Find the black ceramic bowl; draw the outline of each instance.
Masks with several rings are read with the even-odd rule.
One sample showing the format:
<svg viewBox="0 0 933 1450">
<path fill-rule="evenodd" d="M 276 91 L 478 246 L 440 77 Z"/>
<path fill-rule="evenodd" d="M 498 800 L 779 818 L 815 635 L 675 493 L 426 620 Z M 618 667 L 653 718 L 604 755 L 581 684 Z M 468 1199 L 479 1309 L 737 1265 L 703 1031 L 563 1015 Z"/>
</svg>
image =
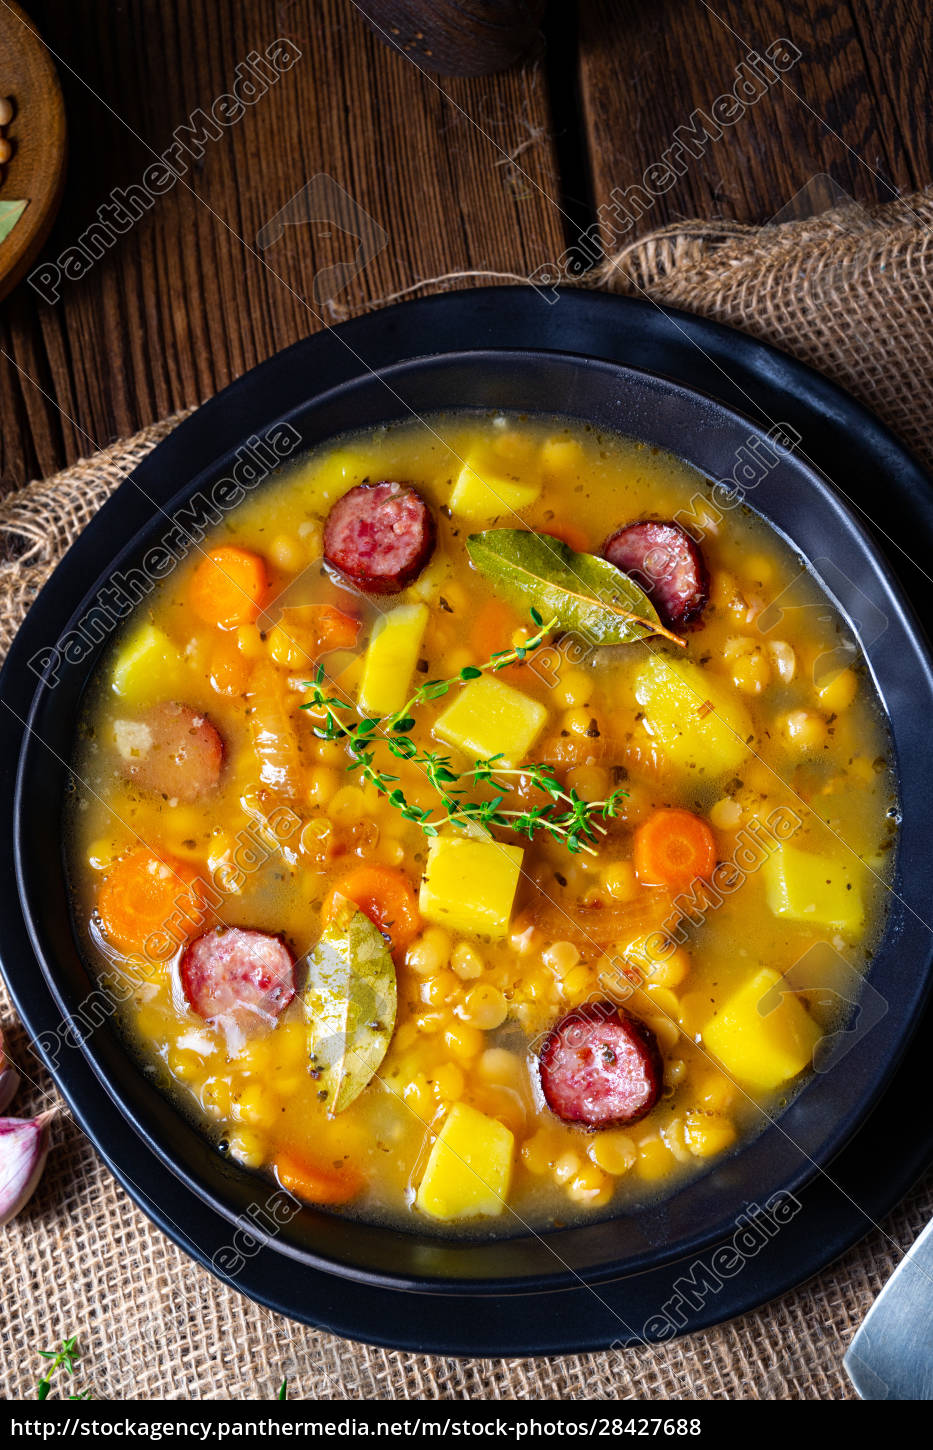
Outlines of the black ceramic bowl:
<svg viewBox="0 0 933 1450">
<path fill-rule="evenodd" d="M 876 1019 L 856 1047 L 807 1083 L 778 1122 L 737 1153 L 655 1206 L 597 1224 L 481 1242 L 451 1239 L 354 1222 L 307 1206 L 269 1237 L 254 1212 L 272 1194 L 272 1185 L 217 1155 L 187 1118 L 155 1088 L 107 1018 L 81 1046 L 99 1078 L 150 1149 L 217 1212 L 300 1261 L 375 1284 L 461 1293 L 540 1289 L 629 1275 L 699 1251 L 729 1232 L 742 1208 L 801 1185 L 841 1148 L 887 1083 L 909 1038 L 930 982 L 930 884 L 927 858 L 931 787 L 925 761 L 933 698 L 933 676 L 926 646 L 896 583 L 872 543 L 829 484 L 792 453 L 778 446 L 776 463 L 757 482 L 749 501 L 815 569 L 861 642 L 893 735 L 903 812 L 896 879 L 884 934 L 869 973 Z M 40 600 L 31 628 L 36 650 L 58 647 L 54 675 L 37 684 L 18 765 L 14 829 L 19 896 L 37 958 L 64 1016 L 73 1015 L 94 987 L 72 928 L 60 826 L 76 721 L 83 691 L 107 642 L 70 654 L 64 643 L 116 571 L 127 573 L 157 541 L 186 499 L 230 474 L 236 455 L 229 451 L 205 464 L 202 437 L 197 472 L 158 484 L 158 498 L 125 482 L 62 562 Z M 702 395 L 645 372 L 556 352 L 477 351 L 422 357 L 314 393 L 285 413 L 282 396 L 268 388 L 258 408 L 268 427 L 286 418 L 307 449 L 347 429 L 455 408 L 501 409 L 570 416 L 638 438 L 682 456 L 712 480 L 731 480 L 750 440 L 764 441 L 761 427 Z M 251 427 L 257 428 L 257 397 L 252 396 Z"/>
</svg>

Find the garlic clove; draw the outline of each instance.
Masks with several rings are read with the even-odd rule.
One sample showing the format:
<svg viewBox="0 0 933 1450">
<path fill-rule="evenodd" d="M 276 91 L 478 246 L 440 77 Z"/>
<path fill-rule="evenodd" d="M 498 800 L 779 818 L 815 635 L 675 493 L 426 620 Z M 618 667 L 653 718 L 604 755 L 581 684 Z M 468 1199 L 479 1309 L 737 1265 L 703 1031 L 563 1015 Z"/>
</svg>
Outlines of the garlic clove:
<svg viewBox="0 0 933 1450">
<path fill-rule="evenodd" d="M 55 1113 L 51 1110 L 31 1120 L 0 1118 L 0 1227 L 4 1226 L 22 1210 L 36 1189 L 46 1163 L 49 1145 L 49 1124 Z"/>
<path fill-rule="evenodd" d="M 0 1116 L 4 1113 L 16 1092 L 20 1082 L 19 1074 L 6 1055 L 3 1035 L 0 1031 Z"/>
</svg>

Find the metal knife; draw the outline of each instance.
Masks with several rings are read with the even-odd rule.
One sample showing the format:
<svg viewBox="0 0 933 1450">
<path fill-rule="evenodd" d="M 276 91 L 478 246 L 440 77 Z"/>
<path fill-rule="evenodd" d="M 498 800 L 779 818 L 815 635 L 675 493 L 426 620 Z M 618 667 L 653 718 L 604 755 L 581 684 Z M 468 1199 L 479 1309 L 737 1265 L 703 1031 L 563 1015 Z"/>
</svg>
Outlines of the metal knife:
<svg viewBox="0 0 933 1450">
<path fill-rule="evenodd" d="M 857 1392 L 862 1399 L 933 1400 L 933 1225 L 931 1221 L 898 1266 L 873 1305 L 856 1334 L 844 1358 L 844 1366 Z"/>
</svg>

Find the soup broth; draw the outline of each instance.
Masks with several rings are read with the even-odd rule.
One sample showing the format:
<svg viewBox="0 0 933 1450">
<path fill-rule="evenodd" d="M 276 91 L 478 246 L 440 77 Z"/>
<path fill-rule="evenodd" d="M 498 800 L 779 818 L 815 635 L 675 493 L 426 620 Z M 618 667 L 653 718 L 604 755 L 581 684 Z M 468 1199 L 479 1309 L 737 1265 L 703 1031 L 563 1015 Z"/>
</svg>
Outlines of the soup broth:
<svg viewBox="0 0 933 1450">
<path fill-rule="evenodd" d="M 762 1128 L 806 1081 L 821 1037 L 848 1010 L 884 920 L 897 820 L 889 742 L 871 683 L 837 612 L 795 553 L 747 506 L 731 503 L 674 456 L 567 420 L 457 413 L 340 438 L 285 469 L 235 508 L 138 608 L 99 667 L 78 733 L 67 841 L 76 918 L 87 957 L 112 991 L 133 1050 L 199 1122 L 214 1148 L 332 1210 L 443 1232 L 508 1233 L 625 1211 L 712 1167 Z M 623 528 L 615 559 L 641 551 L 642 568 L 622 570 L 659 609 L 642 638 L 605 643 L 621 615 L 591 560 Z M 575 582 L 552 617 L 496 534 L 521 529 L 541 538 Z M 447 811 L 446 802 L 500 802 L 488 822 Z M 589 597 L 596 630 L 567 625 L 573 594 Z M 345 732 L 370 719 L 368 771 Z M 388 508 L 397 522 L 369 548 L 362 536 Z"/>
</svg>

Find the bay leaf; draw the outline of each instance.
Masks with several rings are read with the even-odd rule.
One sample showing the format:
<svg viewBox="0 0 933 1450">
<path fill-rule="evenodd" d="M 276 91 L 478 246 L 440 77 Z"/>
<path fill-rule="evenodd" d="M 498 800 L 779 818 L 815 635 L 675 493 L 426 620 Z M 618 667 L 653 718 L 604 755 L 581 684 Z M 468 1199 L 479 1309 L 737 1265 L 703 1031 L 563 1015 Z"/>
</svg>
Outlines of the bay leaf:
<svg viewBox="0 0 933 1450">
<path fill-rule="evenodd" d="M 377 926 L 350 901 L 341 901 L 333 924 L 327 928 L 308 958 L 308 978 L 304 999 L 309 1032 L 310 1067 L 330 1117 L 344 1110 L 361 1094 L 381 1065 L 393 1033 L 397 1007 L 396 973 L 390 950 Z"/>
<path fill-rule="evenodd" d="M 14 228 L 28 204 L 28 200 L 0 200 L 0 243 L 2 243 Z"/>
<path fill-rule="evenodd" d="M 558 628 L 581 635 L 592 647 L 620 644 L 659 635 L 681 645 L 686 643 L 663 626 L 649 598 L 634 580 L 606 560 L 588 553 L 578 553 L 558 539 L 528 530 L 495 529 L 468 536 L 466 548 L 474 566 L 515 602 L 534 606 L 544 621 L 556 618 Z"/>
</svg>

